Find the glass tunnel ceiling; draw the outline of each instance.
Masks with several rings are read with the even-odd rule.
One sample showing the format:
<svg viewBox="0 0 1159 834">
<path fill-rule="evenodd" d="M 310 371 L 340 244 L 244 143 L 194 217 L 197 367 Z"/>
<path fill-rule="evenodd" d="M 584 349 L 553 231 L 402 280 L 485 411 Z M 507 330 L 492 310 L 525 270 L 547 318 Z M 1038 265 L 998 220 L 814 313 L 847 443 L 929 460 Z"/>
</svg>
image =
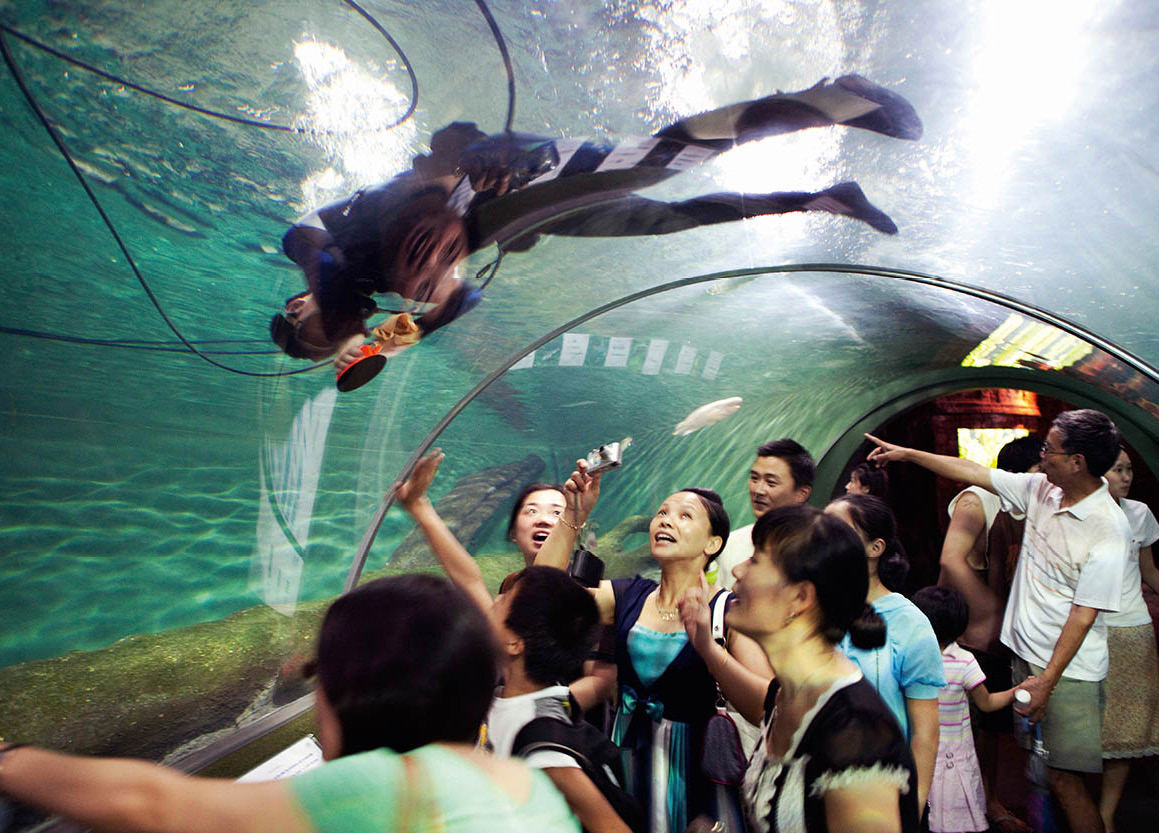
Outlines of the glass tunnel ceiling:
<svg viewBox="0 0 1159 834">
<path fill-rule="evenodd" d="M 717 191 L 815 190 L 851 179 L 901 227 L 892 238 L 844 218 L 810 214 L 757 219 L 656 238 L 543 239 L 530 251 L 506 256 L 480 307 L 393 361 L 368 387 L 339 396 L 330 369 L 272 379 L 231 375 L 181 351 L 66 164 L 7 73 L 0 83 L 3 341 L 0 542 L 0 679 L 16 696 L 0 707 L 0 728 L 19 721 L 30 739 L 76 749 L 166 757 L 205 745 L 206 733 L 276 709 L 302 692 L 273 680 L 307 645 L 321 602 L 339 591 L 384 493 L 441 419 L 488 375 L 499 374 L 434 441 L 448 453 L 432 497 L 455 497 L 470 548 L 497 578 L 513 565 L 501 531 L 512 491 L 528 479 L 563 479 L 575 458 L 598 443 L 633 436 L 627 467 L 611 476 L 596 518 L 602 535 L 682 484 L 714 485 L 739 523 L 748 523 L 742 475 L 755 444 L 793 434 L 820 456 L 866 414 L 924 387 L 993 379 L 996 365 L 1026 384 L 1096 403 L 1117 398 L 1138 447 L 1153 433 L 1159 393 L 1139 369 L 997 300 L 857 271 L 761 272 L 782 264 L 861 264 L 933 275 L 1048 311 L 1154 366 L 1159 360 L 1154 322 L 1159 9 L 1140 3 L 495 3 L 489 5 L 513 59 L 515 130 L 614 141 L 647 134 L 681 116 L 856 71 L 908 97 L 926 130 L 916 143 L 838 127 L 814 130 L 743 146 L 647 192 L 669 201 Z M 278 246 L 283 231 L 302 211 L 402 171 L 435 129 L 455 119 L 502 131 L 509 103 L 503 60 L 477 4 L 375 2 L 363 5 L 404 51 L 419 85 L 413 116 L 389 131 L 412 99 L 406 64 L 369 22 L 343 3 L 264 3 L 32 3 L 0 5 L 9 50 L 168 314 L 189 340 L 252 340 L 202 345 L 227 365 L 262 372 L 297 369 L 264 342 L 269 316 L 302 282 Z M 130 81 L 204 108 L 322 131 L 304 135 L 261 130 L 190 113 L 84 71 L 17 39 L 11 29 Z M 430 565 L 400 510 L 390 509 L 369 552 L 367 571 Z M 745 401 L 735 416 L 687 436 L 672 436 L 675 425 L 698 405 L 736 395 Z M 561 325 L 631 294 L 685 279 L 690 283 L 587 319 L 501 370 Z M 467 261 L 468 277 L 495 257 L 492 246 Z M 139 729 L 130 742 L 114 726 L 131 719 Z M 163 342 L 173 350 L 142 349 L 125 341 Z M 195 716 L 177 726 L 163 714 Z"/>
</svg>

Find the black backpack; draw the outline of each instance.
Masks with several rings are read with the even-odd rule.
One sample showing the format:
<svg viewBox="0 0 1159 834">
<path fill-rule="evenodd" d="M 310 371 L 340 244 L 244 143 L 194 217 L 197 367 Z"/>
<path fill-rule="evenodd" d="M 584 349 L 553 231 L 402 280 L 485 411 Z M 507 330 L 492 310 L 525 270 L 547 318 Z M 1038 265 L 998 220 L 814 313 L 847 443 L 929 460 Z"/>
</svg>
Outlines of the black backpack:
<svg viewBox="0 0 1159 834">
<path fill-rule="evenodd" d="M 625 784 L 620 749 L 610 739 L 594 726 L 582 720 L 572 723 L 560 718 L 542 716 L 527 723 L 518 733 L 512 746 L 512 755 L 524 758 L 537 751 L 552 750 L 571 756 L 633 832 L 647 831 L 648 827 L 643 810 L 635 798 L 620 785 Z M 609 776 L 608 769 L 615 777 Z"/>
</svg>

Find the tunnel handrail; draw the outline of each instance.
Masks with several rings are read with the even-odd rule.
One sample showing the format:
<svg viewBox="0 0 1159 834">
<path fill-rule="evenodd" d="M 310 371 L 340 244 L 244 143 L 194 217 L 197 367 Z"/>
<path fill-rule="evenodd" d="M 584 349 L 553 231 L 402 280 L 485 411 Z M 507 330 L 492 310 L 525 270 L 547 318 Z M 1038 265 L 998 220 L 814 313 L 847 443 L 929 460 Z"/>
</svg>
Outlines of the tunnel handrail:
<svg viewBox="0 0 1159 834">
<path fill-rule="evenodd" d="M 863 275 L 895 279 L 939 288 L 984 300 L 1033 317 L 1081 339 L 1122 361 L 1159 385 L 1159 371 L 1114 343 L 1039 307 L 997 292 L 910 270 L 858 264 L 809 263 L 734 269 L 679 279 L 625 295 L 595 308 L 550 331 L 515 353 L 482 379 L 447 412 L 416 448 L 387 492 L 365 531 L 345 584 L 344 592 L 351 591 L 357 585 L 372 545 L 395 498 L 397 484 L 409 478 L 415 467 L 445 429 L 484 389 L 532 352 L 576 327 L 603 314 L 645 298 L 688 286 L 728 279 L 769 274 L 786 274 L 812 272 Z"/>
</svg>

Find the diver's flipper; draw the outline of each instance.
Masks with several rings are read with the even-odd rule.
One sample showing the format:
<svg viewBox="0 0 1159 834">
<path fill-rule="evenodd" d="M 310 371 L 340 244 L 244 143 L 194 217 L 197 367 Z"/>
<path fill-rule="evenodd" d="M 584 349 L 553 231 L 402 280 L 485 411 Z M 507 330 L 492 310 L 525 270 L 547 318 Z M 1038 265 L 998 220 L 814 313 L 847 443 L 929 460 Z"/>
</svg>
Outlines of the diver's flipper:
<svg viewBox="0 0 1159 834">
<path fill-rule="evenodd" d="M 839 122 L 846 125 L 873 131 L 901 139 L 916 140 L 922 136 L 923 126 L 913 106 L 902 96 L 876 84 L 861 76 L 853 74 L 840 77 L 834 82 L 835 86 L 880 106 L 864 115 Z"/>
<path fill-rule="evenodd" d="M 856 182 L 844 182 L 813 195 L 803 207 L 807 210 L 820 210 L 849 217 L 863 221 L 876 230 L 888 234 L 896 234 L 898 229 L 895 223 L 883 212 L 872 205 Z"/>
<path fill-rule="evenodd" d="M 731 105 L 684 119 L 657 133 L 658 137 L 711 146 L 725 151 L 732 145 L 811 128 L 840 124 L 864 129 L 903 139 L 918 139 L 922 134 L 922 124 L 915 110 L 905 98 L 858 75 L 845 75 L 830 84 L 824 79 L 808 89 L 789 93 L 779 92 L 761 99 Z"/>
</svg>

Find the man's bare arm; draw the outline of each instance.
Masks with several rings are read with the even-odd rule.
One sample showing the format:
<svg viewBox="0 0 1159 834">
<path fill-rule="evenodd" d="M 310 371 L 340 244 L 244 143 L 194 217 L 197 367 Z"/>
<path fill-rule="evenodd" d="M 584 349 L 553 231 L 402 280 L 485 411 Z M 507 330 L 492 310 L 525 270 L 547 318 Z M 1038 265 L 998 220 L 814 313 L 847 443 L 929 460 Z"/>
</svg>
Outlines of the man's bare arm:
<svg viewBox="0 0 1159 834">
<path fill-rule="evenodd" d="M 944 541 L 940 557 L 941 570 L 938 585 L 954 588 L 963 594 L 969 606 L 971 624 L 979 628 L 968 628 L 962 643 L 982 650 L 988 647 L 978 644 L 979 635 L 991 633 L 995 619 L 1000 617 L 1001 604 L 997 596 L 970 566 L 967 558 L 970 553 L 986 546 L 986 522 L 984 509 L 978 495 L 968 492 L 958 498 Z"/>
<path fill-rule="evenodd" d="M 1042 675 L 1029 677 L 1016 687 L 1028 691 L 1031 696 L 1031 703 L 1025 711 L 1033 721 L 1040 720 L 1045 712 L 1047 704 L 1054 688 L 1081 645 L 1099 613 L 1098 609 L 1072 604 L 1071 611 L 1056 643 L 1050 660 Z"/>
<path fill-rule="evenodd" d="M 1140 548 L 1139 561 L 1139 565 L 1142 579 L 1152 590 L 1159 594 L 1159 567 L 1157 567 L 1153 555 L 1152 547 L 1148 545 Z"/>
<path fill-rule="evenodd" d="M 936 454 L 893 444 L 883 441 L 867 433 L 865 437 L 878 446 L 868 454 L 867 460 L 880 464 L 892 462 L 908 462 L 916 464 L 944 478 L 981 487 L 991 492 L 995 492 L 990 475 L 990 469 L 967 459 Z"/>
</svg>

